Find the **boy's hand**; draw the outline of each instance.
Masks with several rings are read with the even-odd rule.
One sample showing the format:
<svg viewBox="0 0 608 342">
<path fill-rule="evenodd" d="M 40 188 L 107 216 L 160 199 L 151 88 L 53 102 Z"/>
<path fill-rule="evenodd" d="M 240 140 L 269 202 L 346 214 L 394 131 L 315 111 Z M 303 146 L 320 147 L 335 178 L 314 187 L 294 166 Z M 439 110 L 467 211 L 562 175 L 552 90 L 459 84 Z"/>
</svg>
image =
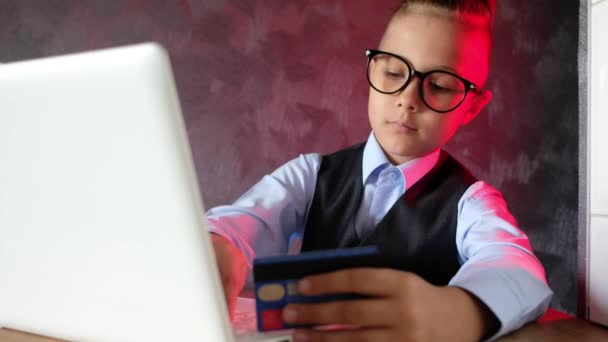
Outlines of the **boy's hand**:
<svg viewBox="0 0 608 342">
<path fill-rule="evenodd" d="M 334 293 L 354 293 L 372 296 L 372 298 L 313 304 L 291 304 L 284 309 L 283 318 L 287 323 L 325 325 L 345 325 L 355 328 L 339 330 L 304 330 L 295 332 L 296 341 L 479 341 L 492 327 L 491 314 L 486 307 L 473 296 L 459 288 L 433 286 L 415 274 L 389 269 L 376 269 L 361 268 L 334 272 L 302 279 L 298 285 L 298 290 L 305 295 L 318 295 Z"/>
<path fill-rule="evenodd" d="M 218 234 L 210 233 L 213 246 L 224 290 L 225 297 L 231 319 L 233 316 L 237 297 L 243 288 L 246 280 L 247 272 L 247 263 L 244 254 L 238 249 L 228 240 Z"/>
</svg>

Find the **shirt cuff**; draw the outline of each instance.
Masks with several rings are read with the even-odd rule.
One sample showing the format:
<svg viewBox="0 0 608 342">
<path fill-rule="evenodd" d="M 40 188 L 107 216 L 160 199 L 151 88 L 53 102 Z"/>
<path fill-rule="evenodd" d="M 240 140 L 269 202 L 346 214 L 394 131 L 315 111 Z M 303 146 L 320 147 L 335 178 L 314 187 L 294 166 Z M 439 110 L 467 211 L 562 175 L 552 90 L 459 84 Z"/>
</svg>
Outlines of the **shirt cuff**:
<svg viewBox="0 0 608 342">
<path fill-rule="evenodd" d="M 485 304 L 496 317 L 500 323 L 500 329 L 486 341 L 492 341 L 515 330 L 536 319 L 546 312 L 553 294 L 544 281 L 537 279 L 522 269 L 511 268 L 509 269 L 477 270 L 473 273 L 463 268 L 452 280 L 449 285 L 461 288 L 472 294 Z"/>
</svg>

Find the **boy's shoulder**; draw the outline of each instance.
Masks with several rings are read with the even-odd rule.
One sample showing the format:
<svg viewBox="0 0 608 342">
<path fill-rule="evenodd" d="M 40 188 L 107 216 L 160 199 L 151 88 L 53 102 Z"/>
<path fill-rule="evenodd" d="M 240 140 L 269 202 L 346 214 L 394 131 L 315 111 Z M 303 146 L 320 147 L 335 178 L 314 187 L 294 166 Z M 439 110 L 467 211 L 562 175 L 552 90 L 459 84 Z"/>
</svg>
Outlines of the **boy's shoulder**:
<svg viewBox="0 0 608 342">
<path fill-rule="evenodd" d="M 461 178 L 465 180 L 469 183 L 474 183 L 478 180 L 469 170 L 465 165 L 452 155 L 448 152 L 443 149 L 441 149 L 438 163 L 439 165 L 440 161 L 444 163 L 448 163 L 447 166 L 453 169 L 458 173 Z"/>
<path fill-rule="evenodd" d="M 314 154 L 316 161 L 320 163 L 320 169 L 326 169 L 330 167 L 336 167 L 340 168 L 347 167 L 353 167 L 357 168 L 362 162 L 363 158 L 363 154 L 367 141 L 363 141 L 353 145 L 325 154 Z M 440 172 L 438 170 L 444 170 L 440 173 L 445 174 L 445 172 L 452 173 L 465 184 L 471 185 L 479 180 L 464 164 L 451 154 L 442 148 L 439 152 L 439 156 L 435 165 L 428 173 Z"/>
<path fill-rule="evenodd" d="M 321 155 L 321 168 L 326 168 L 331 165 L 336 166 L 345 166 L 349 165 L 352 166 L 361 164 L 363 157 L 363 150 L 365 149 L 366 141 L 364 141 L 354 145 L 341 149 L 325 155 Z"/>
</svg>

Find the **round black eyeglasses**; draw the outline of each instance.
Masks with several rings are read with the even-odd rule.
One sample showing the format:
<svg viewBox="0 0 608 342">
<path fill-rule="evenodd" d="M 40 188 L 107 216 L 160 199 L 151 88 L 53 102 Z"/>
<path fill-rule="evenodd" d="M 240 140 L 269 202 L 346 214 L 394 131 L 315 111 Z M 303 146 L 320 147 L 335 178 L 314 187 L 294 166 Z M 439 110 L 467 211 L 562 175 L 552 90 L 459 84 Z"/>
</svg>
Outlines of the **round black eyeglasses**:
<svg viewBox="0 0 608 342">
<path fill-rule="evenodd" d="M 417 71 L 403 58 L 390 52 L 369 49 L 365 52 L 368 58 L 367 67 L 367 78 L 371 87 L 377 91 L 384 94 L 394 94 L 405 89 L 414 76 L 418 76 L 422 82 L 419 88 L 419 95 L 426 106 L 435 111 L 441 113 L 446 113 L 454 110 L 463 103 L 469 91 L 477 92 L 479 88 L 471 82 L 451 72 L 442 70 L 432 70 L 424 73 Z"/>
</svg>

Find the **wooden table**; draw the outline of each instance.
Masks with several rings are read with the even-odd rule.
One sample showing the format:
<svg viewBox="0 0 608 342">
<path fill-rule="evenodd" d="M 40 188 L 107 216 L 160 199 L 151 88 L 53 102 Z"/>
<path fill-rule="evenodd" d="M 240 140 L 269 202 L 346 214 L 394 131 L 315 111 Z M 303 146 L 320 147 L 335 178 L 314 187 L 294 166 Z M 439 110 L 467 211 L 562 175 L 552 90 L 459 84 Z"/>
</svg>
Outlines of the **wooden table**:
<svg viewBox="0 0 608 342">
<path fill-rule="evenodd" d="M 529 324 L 511 334 L 498 339 L 499 342 L 526 342 L 530 341 L 555 342 L 597 342 L 608 341 L 608 329 L 603 327 L 597 326 L 586 321 L 573 318 L 569 319 Z"/>
<path fill-rule="evenodd" d="M 573 318 L 565 315 L 550 311 L 538 321 L 527 325 L 511 334 L 498 339 L 499 342 L 526 342 L 530 341 L 551 342 L 597 342 L 608 341 L 608 328 L 600 327 L 583 320 Z M 58 340 L 49 338 L 6 329 L 0 329 L 0 342 L 57 342 Z"/>
</svg>

